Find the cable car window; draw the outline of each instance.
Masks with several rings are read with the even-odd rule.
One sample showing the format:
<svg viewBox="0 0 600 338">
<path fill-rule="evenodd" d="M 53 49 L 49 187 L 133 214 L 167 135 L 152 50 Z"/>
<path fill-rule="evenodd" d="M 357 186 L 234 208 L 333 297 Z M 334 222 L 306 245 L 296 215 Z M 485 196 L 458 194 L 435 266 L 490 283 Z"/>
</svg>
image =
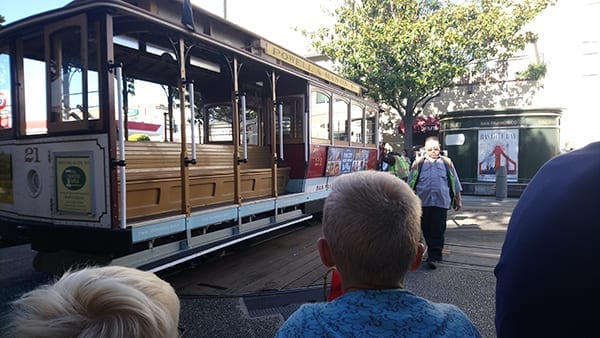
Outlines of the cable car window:
<svg viewBox="0 0 600 338">
<path fill-rule="evenodd" d="M 377 128 L 377 111 L 376 111 L 372 109 L 368 109 L 366 113 L 365 137 L 367 144 L 372 144 L 372 145 L 376 144 Z"/>
<path fill-rule="evenodd" d="M 79 27 L 68 27 L 52 34 L 51 39 L 51 57 L 49 68 L 51 94 L 50 99 L 50 103 L 53 119 L 53 121 L 79 121 L 83 120 L 83 70 L 80 49 L 81 32 Z"/>
<path fill-rule="evenodd" d="M 324 93 L 316 91 L 311 92 L 310 123 L 311 129 L 311 137 L 319 139 L 329 139 L 329 122 L 330 98 Z"/>
<path fill-rule="evenodd" d="M 233 112 L 230 104 L 224 104 L 220 105 L 216 105 L 207 107 L 206 112 L 208 120 L 208 142 L 233 142 L 232 121 Z"/>
<path fill-rule="evenodd" d="M 252 145 L 259 145 L 259 122 L 258 113 L 255 108 L 250 107 L 246 107 L 246 130 L 247 144 Z M 243 138 L 243 132 L 240 132 L 240 144 L 242 144 Z M 243 125 L 240 119 L 240 131 L 242 131 Z"/>
<path fill-rule="evenodd" d="M 348 141 L 348 136 L 348 102 L 338 98 L 335 101 L 333 109 L 333 136 L 334 140 Z"/>
<path fill-rule="evenodd" d="M 281 127 L 282 127 L 283 134 L 286 138 L 290 137 L 292 129 L 292 125 L 291 116 L 294 112 L 294 102 L 283 102 L 283 114 L 282 119 L 283 123 Z M 279 115 L 275 114 L 276 135 L 279 136 L 280 132 L 279 125 Z"/>
<path fill-rule="evenodd" d="M 286 142 L 295 143 L 301 143 L 303 140 L 304 99 L 304 96 L 295 96 L 293 97 L 288 97 L 282 98 L 283 104 L 283 134 Z M 276 133 L 279 137 L 279 118 L 277 113 L 276 116 Z"/>
<path fill-rule="evenodd" d="M 359 105 L 352 104 L 351 109 L 351 142 L 362 143 L 364 142 L 363 134 L 363 130 L 364 120 L 363 111 L 362 107 L 358 106 Z"/>
<path fill-rule="evenodd" d="M 99 81 L 97 72 L 99 59 L 97 43 L 99 39 L 98 34 L 94 29 L 95 25 L 88 25 L 85 14 L 47 26 L 45 30 L 45 47 L 46 75 L 47 87 L 50 91 L 48 98 L 48 127 L 50 131 L 70 129 L 77 130 L 101 128 L 100 119 Z M 90 120 L 96 120 L 95 124 L 90 124 Z"/>
<path fill-rule="evenodd" d="M 47 120 L 45 104 L 44 100 L 40 100 L 39 97 L 46 97 L 46 87 L 44 83 L 44 79 L 40 78 L 40 74 L 45 74 L 44 68 L 46 63 L 31 59 L 24 59 L 24 80 L 25 88 L 24 92 L 25 102 L 26 135 L 30 135 L 47 134 Z"/>
<path fill-rule="evenodd" d="M 12 128 L 12 114 L 11 89 L 10 66 L 10 57 L 8 53 L 8 46 L 1 46 L 0 49 L 0 129 L 7 129 Z"/>
</svg>

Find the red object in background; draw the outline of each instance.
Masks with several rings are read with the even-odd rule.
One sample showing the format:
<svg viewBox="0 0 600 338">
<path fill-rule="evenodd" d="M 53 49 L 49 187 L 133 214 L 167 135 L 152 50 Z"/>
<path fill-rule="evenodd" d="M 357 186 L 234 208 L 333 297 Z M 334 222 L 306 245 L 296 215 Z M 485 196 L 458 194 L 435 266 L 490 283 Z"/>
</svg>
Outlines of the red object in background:
<svg viewBox="0 0 600 338">
<path fill-rule="evenodd" d="M 337 298 L 343 294 L 344 292 L 342 288 L 341 280 L 339 274 L 335 268 L 332 271 L 332 278 L 329 296 L 327 301 L 331 301 Z"/>
<path fill-rule="evenodd" d="M 323 145 L 311 145 L 309 161 L 308 167 L 308 171 L 306 177 L 307 178 L 312 178 L 323 177 L 325 172 L 325 167 L 327 163 L 327 151 L 328 147 Z"/>
<path fill-rule="evenodd" d="M 10 116 L 0 116 L 0 128 L 9 128 L 9 120 Z"/>
<path fill-rule="evenodd" d="M 434 131 L 440 131 L 440 122 L 435 117 L 431 116 L 419 116 L 413 119 L 413 133 L 424 133 Z M 399 128 L 400 133 L 402 134 L 406 133 L 403 119 L 400 123 Z"/>
<path fill-rule="evenodd" d="M 128 129 L 131 131 L 134 130 L 140 132 L 158 133 L 161 126 L 160 124 L 147 123 L 143 122 L 131 121 L 127 121 L 128 125 Z"/>
<path fill-rule="evenodd" d="M 0 110 L 4 109 L 7 105 L 8 101 L 3 92 L 0 92 Z"/>
<path fill-rule="evenodd" d="M 371 169 L 376 170 L 378 166 L 377 150 L 370 150 L 369 152 L 368 169 Z"/>
<path fill-rule="evenodd" d="M 501 158 L 504 156 L 507 173 L 512 175 L 516 175 L 517 171 L 517 163 L 506 154 L 502 146 L 496 145 L 490 154 L 486 158 L 494 158 L 494 167 L 487 166 L 491 163 L 485 160 L 479 163 L 479 172 L 485 174 L 496 174 L 496 169 L 502 165 Z"/>
</svg>

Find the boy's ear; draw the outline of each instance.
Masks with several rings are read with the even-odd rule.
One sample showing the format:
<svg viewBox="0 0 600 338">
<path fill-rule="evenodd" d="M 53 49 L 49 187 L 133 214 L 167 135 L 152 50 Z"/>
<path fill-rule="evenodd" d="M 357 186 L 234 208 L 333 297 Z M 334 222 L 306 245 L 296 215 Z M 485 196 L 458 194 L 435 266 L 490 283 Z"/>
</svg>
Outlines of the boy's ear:
<svg viewBox="0 0 600 338">
<path fill-rule="evenodd" d="M 318 241 L 317 244 L 318 249 L 321 260 L 323 264 L 327 267 L 331 267 L 335 266 L 335 262 L 332 255 L 331 256 L 331 251 L 328 243 L 326 239 L 321 237 Z"/>
<path fill-rule="evenodd" d="M 417 252 L 414 260 L 409 267 L 409 271 L 413 271 L 417 270 L 420 266 L 425 250 L 425 247 L 423 243 L 419 243 L 417 248 Z"/>
</svg>

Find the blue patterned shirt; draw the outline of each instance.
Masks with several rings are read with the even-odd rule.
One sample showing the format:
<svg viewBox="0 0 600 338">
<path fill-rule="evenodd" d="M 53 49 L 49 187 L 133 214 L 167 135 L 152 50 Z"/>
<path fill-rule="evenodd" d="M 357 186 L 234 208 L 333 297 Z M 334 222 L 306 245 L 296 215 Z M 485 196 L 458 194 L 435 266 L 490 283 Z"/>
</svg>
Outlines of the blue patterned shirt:
<svg viewBox="0 0 600 338">
<path fill-rule="evenodd" d="M 467 316 L 457 307 L 453 305 L 432 302 L 403 289 L 375 290 L 354 291 L 346 293 L 332 302 L 304 304 L 284 323 L 277 333 L 277 337 L 480 337 L 479 333 Z"/>
</svg>

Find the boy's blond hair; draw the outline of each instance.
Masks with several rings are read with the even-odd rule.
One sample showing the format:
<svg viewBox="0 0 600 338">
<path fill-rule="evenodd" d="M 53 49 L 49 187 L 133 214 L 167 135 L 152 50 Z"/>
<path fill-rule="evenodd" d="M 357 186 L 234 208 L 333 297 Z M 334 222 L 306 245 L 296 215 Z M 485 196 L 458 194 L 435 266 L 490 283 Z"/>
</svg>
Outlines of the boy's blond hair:
<svg viewBox="0 0 600 338">
<path fill-rule="evenodd" d="M 41 286 L 27 293 L 12 303 L 12 321 L 9 330 L 12 337 L 154 337 L 177 337 L 180 306 L 179 300 L 172 286 L 152 273 L 120 266 L 108 266 L 106 267 L 89 267 L 76 271 L 67 271 L 57 282 Z"/>
<path fill-rule="evenodd" d="M 420 238 L 420 230 L 421 204 L 420 200 L 403 180 L 384 172 L 370 171 L 363 171 L 340 176 L 333 182 L 332 189 L 326 200 L 323 213 L 323 236 L 327 240 L 336 265 L 343 277 L 373 285 L 393 285 L 401 282 L 415 258 Z"/>
</svg>

